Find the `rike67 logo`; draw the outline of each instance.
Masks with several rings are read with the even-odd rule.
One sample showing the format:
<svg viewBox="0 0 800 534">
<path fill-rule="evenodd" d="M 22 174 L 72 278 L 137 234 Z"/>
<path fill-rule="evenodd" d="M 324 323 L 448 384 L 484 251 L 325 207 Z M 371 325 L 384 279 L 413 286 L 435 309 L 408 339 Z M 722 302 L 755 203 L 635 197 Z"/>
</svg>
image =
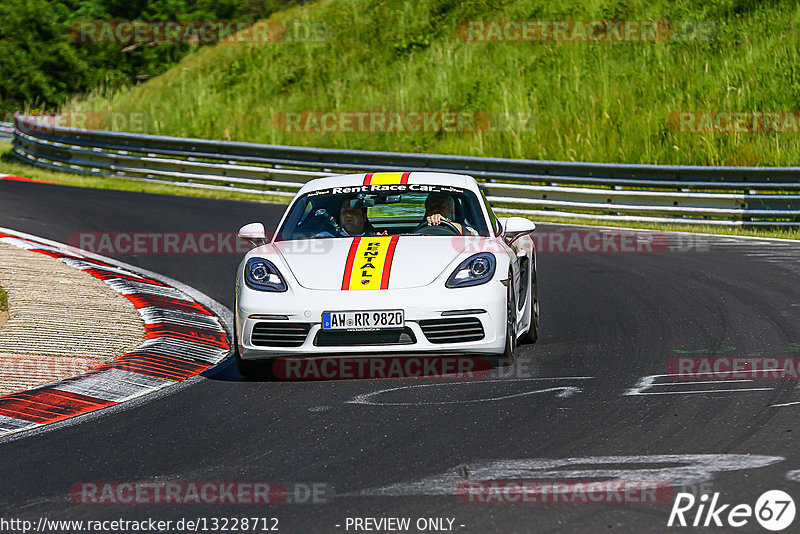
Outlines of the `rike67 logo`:
<svg viewBox="0 0 800 534">
<path fill-rule="evenodd" d="M 749 524 L 754 519 L 764 528 L 770 531 L 782 531 L 791 525 L 795 517 L 796 511 L 795 504 L 791 496 L 780 490 L 770 490 L 761 495 L 757 500 L 754 507 L 748 504 L 725 504 L 721 502 L 719 491 L 710 496 L 704 493 L 698 499 L 690 493 L 678 493 L 666 526 L 695 527 L 729 527 L 738 528 Z"/>
</svg>

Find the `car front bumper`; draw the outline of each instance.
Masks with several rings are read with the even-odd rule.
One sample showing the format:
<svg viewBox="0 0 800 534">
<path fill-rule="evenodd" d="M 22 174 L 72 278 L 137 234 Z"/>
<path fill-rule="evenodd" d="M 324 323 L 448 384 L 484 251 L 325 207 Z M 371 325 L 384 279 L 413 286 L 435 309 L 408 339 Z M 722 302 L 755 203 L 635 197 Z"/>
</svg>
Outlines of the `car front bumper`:
<svg viewBox="0 0 800 534">
<path fill-rule="evenodd" d="M 506 305 L 506 285 L 496 278 L 480 286 L 452 289 L 431 285 L 417 288 L 367 291 L 345 291 L 315 290 L 293 287 L 282 293 L 259 292 L 242 285 L 238 289 L 235 316 L 239 354 L 243 360 L 260 360 L 286 356 L 318 356 L 336 354 L 367 357 L 378 354 L 405 353 L 438 355 L 445 354 L 501 354 L 505 345 Z M 341 339 L 321 332 L 321 318 L 324 311 L 374 311 L 404 309 L 406 326 L 414 342 L 370 342 L 361 334 L 345 336 Z M 473 318 L 479 320 L 484 334 L 481 340 L 449 342 L 431 342 L 421 326 L 420 320 Z M 265 346 L 263 340 L 258 344 L 253 343 L 253 328 L 263 322 L 280 325 L 308 325 L 308 333 L 298 346 Z M 458 315 L 442 315 L 453 312 L 464 312 Z M 326 336 L 323 344 L 319 336 Z M 352 343 L 355 338 L 359 344 Z"/>
</svg>

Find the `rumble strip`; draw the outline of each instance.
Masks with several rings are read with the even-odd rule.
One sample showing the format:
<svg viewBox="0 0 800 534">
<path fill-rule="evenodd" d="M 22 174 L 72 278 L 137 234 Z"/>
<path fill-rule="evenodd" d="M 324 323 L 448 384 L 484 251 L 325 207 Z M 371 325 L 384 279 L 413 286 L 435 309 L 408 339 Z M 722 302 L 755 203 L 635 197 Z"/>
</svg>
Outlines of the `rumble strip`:
<svg viewBox="0 0 800 534">
<path fill-rule="evenodd" d="M 0 229 L 0 241 L 58 259 L 103 281 L 133 304 L 144 320 L 147 340 L 135 350 L 82 374 L 29 390 L 0 397 L 0 436 L 37 427 L 94 411 L 145 395 L 197 375 L 223 360 L 230 350 L 229 338 L 219 318 L 207 307 L 180 290 L 162 281 L 87 255 L 74 248 L 24 235 L 5 229 Z"/>
</svg>

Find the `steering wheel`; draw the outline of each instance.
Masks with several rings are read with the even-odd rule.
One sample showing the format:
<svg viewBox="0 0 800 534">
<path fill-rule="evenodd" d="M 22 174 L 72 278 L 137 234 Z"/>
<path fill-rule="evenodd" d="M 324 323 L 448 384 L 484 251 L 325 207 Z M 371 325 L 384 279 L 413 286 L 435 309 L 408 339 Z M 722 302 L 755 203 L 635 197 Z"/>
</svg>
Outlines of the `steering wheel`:
<svg viewBox="0 0 800 534">
<path fill-rule="evenodd" d="M 439 225 L 430 225 L 426 220 L 413 229 L 411 233 L 418 235 L 438 235 L 442 236 L 455 235 L 461 235 L 461 232 L 452 222 L 441 220 Z"/>
<path fill-rule="evenodd" d="M 322 218 L 325 222 L 326 230 L 334 236 L 343 237 L 349 236 L 346 232 L 333 216 L 329 215 L 326 209 L 322 208 L 317 210 L 313 216 Z"/>
</svg>

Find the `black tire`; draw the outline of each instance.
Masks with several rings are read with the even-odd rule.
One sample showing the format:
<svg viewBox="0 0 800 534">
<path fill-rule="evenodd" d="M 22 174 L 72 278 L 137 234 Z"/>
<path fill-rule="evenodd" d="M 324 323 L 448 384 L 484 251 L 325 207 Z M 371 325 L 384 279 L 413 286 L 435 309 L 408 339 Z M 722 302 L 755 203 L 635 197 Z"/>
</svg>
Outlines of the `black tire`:
<svg viewBox="0 0 800 534">
<path fill-rule="evenodd" d="M 531 323 L 529 329 L 520 338 L 519 342 L 522 344 L 532 344 L 537 341 L 539 333 L 539 316 L 538 295 L 536 275 L 535 270 L 531 276 L 531 283 L 529 287 L 529 297 L 528 297 L 531 307 Z"/>
<path fill-rule="evenodd" d="M 263 379 L 269 376 L 268 370 L 270 366 L 269 362 L 253 361 L 243 360 L 240 355 L 238 347 L 238 338 L 236 332 L 234 332 L 234 353 L 236 366 L 239 373 L 244 377 L 248 379 Z"/>
<path fill-rule="evenodd" d="M 516 305 L 513 288 L 513 273 L 509 272 L 507 290 L 507 310 L 505 344 L 503 356 L 509 363 L 513 362 L 517 347 L 517 338 L 515 330 L 516 326 Z"/>
</svg>

